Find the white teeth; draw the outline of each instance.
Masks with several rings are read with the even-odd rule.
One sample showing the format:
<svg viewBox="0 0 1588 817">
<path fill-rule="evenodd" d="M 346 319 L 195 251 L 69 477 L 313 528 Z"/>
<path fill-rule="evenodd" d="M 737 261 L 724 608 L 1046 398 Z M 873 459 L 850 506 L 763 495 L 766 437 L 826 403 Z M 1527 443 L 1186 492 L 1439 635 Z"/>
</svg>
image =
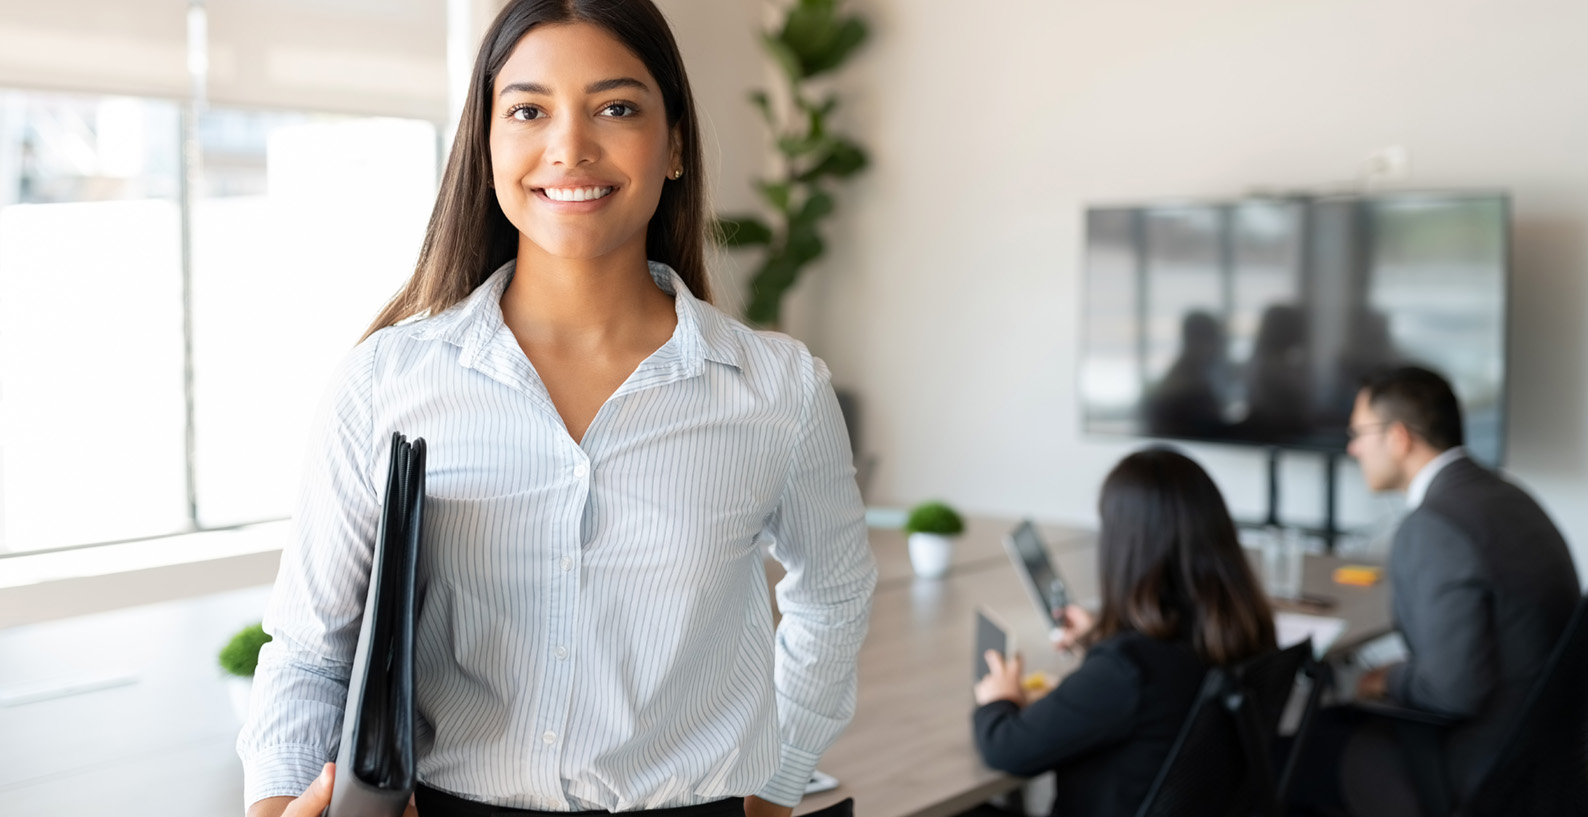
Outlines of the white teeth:
<svg viewBox="0 0 1588 817">
<path fill-rule="evenodd" d="M 584 201 L 602 198 L 611 193 L 614 188 L 610 187 L 555 188 L 554 188 L 549 187 L 543 189 L 547 197 L 555 201 L 572 202 Z"/>
</svg>

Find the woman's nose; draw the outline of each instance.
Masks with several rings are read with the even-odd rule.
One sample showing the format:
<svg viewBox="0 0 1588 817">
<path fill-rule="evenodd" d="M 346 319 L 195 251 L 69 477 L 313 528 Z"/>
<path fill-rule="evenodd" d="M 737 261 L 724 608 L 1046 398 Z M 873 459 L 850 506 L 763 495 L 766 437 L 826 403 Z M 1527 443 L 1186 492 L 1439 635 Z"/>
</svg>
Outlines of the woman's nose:
<svg viewBox="0 0 1588 817">
<path fill-rule="evenodd" d="M 600 155 L 600 147 L 594 136 L 592 124 L 582 117 L 576 116 L 566 116 L 553 123 L 548 135 L 549 141 L 546 151 L 546 159 L 553 164 L 574 167 L 595 161 Z"/>
</svg>

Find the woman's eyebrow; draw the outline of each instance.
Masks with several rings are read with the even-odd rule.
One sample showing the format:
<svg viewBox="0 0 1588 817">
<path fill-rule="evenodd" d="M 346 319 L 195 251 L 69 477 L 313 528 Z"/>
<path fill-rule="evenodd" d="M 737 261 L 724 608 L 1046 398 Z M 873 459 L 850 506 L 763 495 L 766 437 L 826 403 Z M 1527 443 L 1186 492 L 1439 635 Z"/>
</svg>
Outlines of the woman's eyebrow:
<svg viewBox="0 0 1588 817">
<path fill-rule="evenodd" d="M 649 86 L 637 79 L 625 77 L 619 77 L 597 81 L 586 86 L 585 94 L 594 94 L 621 88 L 633 88 L 646 93 L 650 92 Z M 535 82 L 514 82 L 503 87 L 499 92 L 498 97 L 502 97 L 512 93 L 523 93 L 547 96 L 553 95 L 551 90 L 545 86 Z"/>
<path fill-rule="evenodd" d="M 507 95 L 511 93 L 525 93 L 549 96 L 551 93 L 547 87 L 537 83 L 527 82 L 515 82 L 503 87 L 498 94 L 499 98 Z"/>
<path fill-rule="evenodd" d="M 601 93 L 619 88 L 633 88 L 648 94 L 650 90 L 644 83 L 637 79 L 624 77 L 596 81 L 587 86 L 585 90 L 587 94 Z"/>
</svg>

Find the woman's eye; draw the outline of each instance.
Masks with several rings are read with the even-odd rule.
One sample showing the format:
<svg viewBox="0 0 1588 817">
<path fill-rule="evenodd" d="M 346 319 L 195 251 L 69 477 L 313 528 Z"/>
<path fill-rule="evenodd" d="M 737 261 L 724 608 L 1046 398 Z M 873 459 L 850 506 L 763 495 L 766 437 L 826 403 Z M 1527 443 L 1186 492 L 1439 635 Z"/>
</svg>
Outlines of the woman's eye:
<svg viewBox="0 0 1588 817">
<path fill-rule="evenodd" d="M 545 114 L 538 109 L 531 106 L 520 106 L 514 108 L 509 111 L 509 117 L 520 121 L 529 121 L 542 118 Z"/>
<path fill-rule="evenodd" d="M 608 116 L 617 117 L 625 117 L 633 115 L 635 111 L 633 107 L 625 103 L 613 103 L 606 106 L 602 109 L 602 113 Z"/>
</svg>

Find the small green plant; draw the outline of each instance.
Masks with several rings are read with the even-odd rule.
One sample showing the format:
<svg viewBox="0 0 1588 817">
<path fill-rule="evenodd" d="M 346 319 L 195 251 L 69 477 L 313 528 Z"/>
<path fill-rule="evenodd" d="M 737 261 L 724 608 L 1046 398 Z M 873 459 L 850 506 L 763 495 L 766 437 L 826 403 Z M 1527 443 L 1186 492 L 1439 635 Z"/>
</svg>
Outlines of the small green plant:
<svg viewBox="0 0 1588 817">
<path fill-rule="evenodd" d="M 242 629 L 223 647 L 218 656 L 219 664 L 226 673 L 236 676 L 250 678 L 254 675 L 257 667 L 259 651 L 264 644 L 273 638 L 264 632 L 260 622 Z"/>
<path fill-rule="evenodd" d="M 926 533 L 950 536 L 960 534 L 964 529 L 964 524 L 960 515 L 946 504 L 936 501 L 929 501 L 916 506 L 910 513 L 905 525 L 905 531 L 909 533 Z"/>
<path fill-rule="evenodd" d="M 868 29 L 860 17 L 839 15 L 838 0 L 796 0 L 788 9 L 781 29 L 763 33 L 762 45 L 780 68 L 786 81 L 787 110 L 780 110 L 766 91 L 754 91 L 750 98 L 771 130 L 782 165 L 782 174 L 755 182 L 756 191 L 776 215 L 772 225 L 751 214 L 718 218 L 715 231 L 718 242 L 727 247 L 765 246 L 765 254 L 751 281 L 751 291 L 745 317 L 751 322 L 765 327 L 778 325 L 783 294 L 795 284 L 802 268 L 824 254 L 825 244 L 818 228 L 821 221 L 832 214 L 836 206 L 828 185 L 831 179 L 847 179 L 865 168 L 869 159 L 858 144 L 830 131 L 827 121 L 839 103 L 833 93 L 813 100 L 809 80 L 839 68 L 867 38 Z"/>
</svg>

